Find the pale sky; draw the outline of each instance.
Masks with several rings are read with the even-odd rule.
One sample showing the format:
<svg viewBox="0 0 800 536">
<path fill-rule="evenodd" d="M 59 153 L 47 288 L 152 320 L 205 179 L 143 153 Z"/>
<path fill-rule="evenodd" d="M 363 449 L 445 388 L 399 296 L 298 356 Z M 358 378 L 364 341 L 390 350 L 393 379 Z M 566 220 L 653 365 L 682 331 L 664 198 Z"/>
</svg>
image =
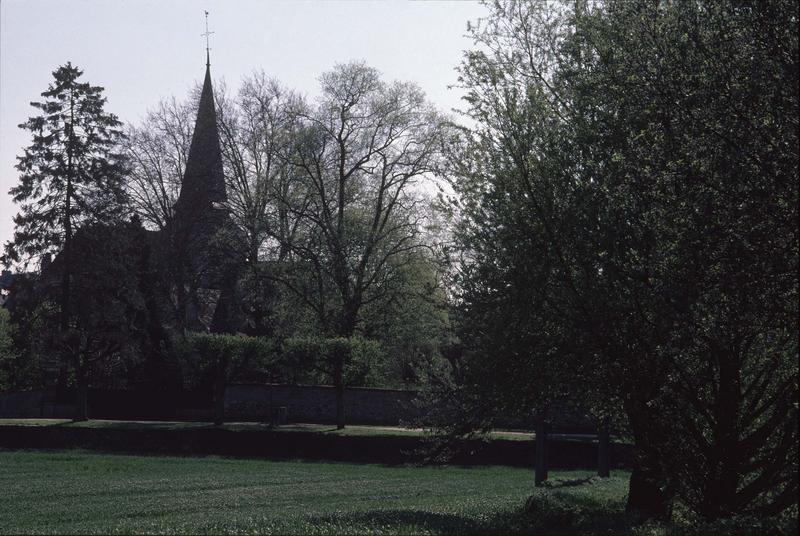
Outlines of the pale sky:
<svg viewBox="0 0 800 536">
<path fill-rule="evenodd" d="M 104 87 L 108 102 L 106 108 L 126 122 L 137 122 L 162 99 L 173 95 L 183 99 L 195 84 L 202 81 L 205 66 L 204 9 L 210 12 L 212 76 L 235 91 L 243 77 L 260 68 L 289 87 L 311 96 L 317 93 L 317 77 L 337 63 L 360 59 L 381 70 L 386 80 L 416 81 L 430 100 L 444 111 L 460 106 L 460 90 L 447 88 L 456 81 L 455 68 L 472 42 L 466 35 L 466 24 L 484 15 L 486 9 L 475 0 L 444 1 L 219 0 L 0 0 L 0 246 L 13 236 L 12 216 L 18 211 L 7 192 L 17 183 L 16 156 L 31 142 L 26 132 L 16 127 L 37 111 L 28 104 L 39 99 L 52 79 L 52 71 L 69 61 L 84 71 L 83 81 Z"/>
</svg>

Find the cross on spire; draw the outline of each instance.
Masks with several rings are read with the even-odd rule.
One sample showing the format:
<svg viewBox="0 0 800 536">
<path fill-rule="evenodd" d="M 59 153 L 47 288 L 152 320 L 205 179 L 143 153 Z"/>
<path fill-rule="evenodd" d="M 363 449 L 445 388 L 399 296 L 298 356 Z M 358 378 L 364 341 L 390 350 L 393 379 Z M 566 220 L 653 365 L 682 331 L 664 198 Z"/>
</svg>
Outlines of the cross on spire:
<svg viewBox="0 0 800 536">
<path fill-rule="evenodd" d="M 205 33 L 200 35 L 206 38 L 207 62 L 207 67 L 210 67 L 210 56 L 209 37 L 210 35 L 216 33 L 212 31 L 209 31 L 208 26 L 208 17 L 209 13 L 206 9 L 205 13 Z"/>
</svg>

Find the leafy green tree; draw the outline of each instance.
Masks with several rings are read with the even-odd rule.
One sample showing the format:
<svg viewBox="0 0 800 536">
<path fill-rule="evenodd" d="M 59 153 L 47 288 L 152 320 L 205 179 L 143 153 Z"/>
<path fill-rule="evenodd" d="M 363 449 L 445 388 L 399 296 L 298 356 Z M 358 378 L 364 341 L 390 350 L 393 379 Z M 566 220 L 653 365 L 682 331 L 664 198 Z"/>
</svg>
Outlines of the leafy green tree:
<svg viewBox="0 0 800 536">
<path fill-rule="evenodd" d="M 320 374 L 324 380 L 333 384 L 336 394 L 336 416 L 337 428 L 344 429 L 346 420 L 344 398 L 344 390 L 347 385 L 362 385 L 369 372 L 376 368 L 377 362 L 384 356 L 379 342 L 356 336 L 347 338 L 341 337 L 327 337 L 312 336 L 290 338 L 285 341 L 283 351 L 292 368 L 296 370 L 312 370 Z"/>
<path fill-rule="evenodd" d="M 675 497 L 702 516 L 714 518 L 745 512 L 760 515 L 781 512 L 797 501 L 797 483 L 791 472 L 797 444 L 797 115 L 797 7 L 792 3 L 777 1 L 738 5 L 725 3 L 657 4 L 642 1 L 553 7 L 543 3 L 497 2 L 473 34 L 482 47 L 468 53 L 460 75 L 476 125 L 460 150 L 456 170 L 461 215 L 463 335 L 470 358 L 467 384 L 485 405 L 524 412 L 541 411 L 556 397 L 572 396 L 600 411 L 623 410 L 638 452 L 627 506 L 646 515 L 667 516 Z"/>
<path fill-rule="evenodd" d="M 199 358 L 195 363 L 200 367 L 194 377 L 201 382 L 205 380 L 211 384 L 213 401 L 214 423 L 220 426 L 224 421 L 224 401 L 227 384 L 248 370 L 269 368 L 275 360 L 275 353 L 270 340 L 259 337 L 251 337 L 238 335 L 203 333 L 190 333 L 187 337 L 187 350 Z"/>
<path fill-rule="evenodd" d="M 53 306 L 40 298 L 34 278 L 29 274 L 16 276 L 10 291 L 8 301 L 4 304 L 3 311 L 8 313 L 6 333 L 10 338 L 10 346 L 7 351 L 4 366 L 9 388 L 18 390 L 43 388 L 49 380 L 54 380 L 49 374 L 66 364 L 47 347 L 45 322 L 53 315 Z"/>
<path fill-rule="evenodd" d="M 80 263 L 76 263 L 71 278 L 73 292 L 70 330 L 65 333 L 57 331 L 60 320 L 57 307 L 44 308 L 53 314 L 42 316 L 44 337 L 49 348 L 61 349 L 69 357 L 74 373 L 73 379 L 76 392 L 76 420 L 86 420 L 88 416 L 88 391 L 91 386 L 120 386 L 139 368 L 143 357 L 152 358 L 147 352 L 164 344 L 163 335 L 153 331 L 152 315 L 158 316 L 157 306 L 152 301 L 152 281 L 147 268 L 147 248 L 145 232 L 137 220 L 110 225 L 86 225 L 73 236 L 73 250 Z M 57 257 L 38 283 L 38 299 L 44 304 L 56 304 L 60 295 L 59 289 L 53 280 L 59 278 L 63 268 L 62 257 Z"/>
<path fill-rule="evenodd" d="M 797 5 L 778 1 L 741 6 L 719 3 L 653 8 L 647 5 L 613 5 L 606 17 L 586 17 L 586 39 L 596 54 L 582 54 L 587 76 L 575 76 L 573 83 L 581 105 L 594 112 L 585 116 L 592 136 L 581 139 L 590 171 L 603 187 L 587 188 L 600 208 L 598 270 L 622 340 L 641 354 L 626 358 L 634 381 L 621 384 L 630 395 L 623 403 L 640 442 L 651 450 L 648 463 L 663 475 L 667 490 L 696 512 L 711 519 L 740 513 L 775 514 L 797 502 L 797 483 L 791 467 L 797 454 L 797 286 L 798 248 L 797 215 L 797 137 L 798 93 L 790 88 L 797 80 Z M 634 376 L 635 367 L 647 366 L 654 375 Z M 597 143 L 600 132 L 608 133 L 610 143 Z M 608 59 L 616 49 L 628 52 Z M 613 352 L 623 354 L 619 342 Z"/>
<path fill-rule="evenodd" d="M 426 249 L 417 251 L 414 257 L 397 268 L 397 279 L 393 299 L 366 305 L 363 314 L 363 336 L 380 341 L 387 355 L 380 363 L 381 367 L 371 372 L 369 378 L 371 385 L 383 387 L 418 387 L 428 369 L 438 360 L 441 346 L 447 343 L 445 338 L 450 326 L 449 304 L 442 275 L 442 260 Z"/>
</svg>

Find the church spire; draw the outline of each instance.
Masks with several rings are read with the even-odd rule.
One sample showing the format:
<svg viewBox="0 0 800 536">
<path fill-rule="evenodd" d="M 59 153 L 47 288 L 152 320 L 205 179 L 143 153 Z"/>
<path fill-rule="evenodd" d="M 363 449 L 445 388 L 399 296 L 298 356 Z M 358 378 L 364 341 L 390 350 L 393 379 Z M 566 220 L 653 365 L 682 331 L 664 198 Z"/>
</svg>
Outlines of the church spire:
<svg viewBox="0 0 800 536">
<path fill-rule="evenodd" d="M 222 158 L 212 83 L 210 72 L 209 49 L 207 45 L 207 62 L 205 76 L 198 107 L 196 121 L 180 193 L 176 208 L 176 216 L 185 220 L 195 220 L 195 215 L 199 215 L 211 210 L 227 200 L 222 163 Z M 211 32 L 206 31 L 206 39 Z"/>
</svg>

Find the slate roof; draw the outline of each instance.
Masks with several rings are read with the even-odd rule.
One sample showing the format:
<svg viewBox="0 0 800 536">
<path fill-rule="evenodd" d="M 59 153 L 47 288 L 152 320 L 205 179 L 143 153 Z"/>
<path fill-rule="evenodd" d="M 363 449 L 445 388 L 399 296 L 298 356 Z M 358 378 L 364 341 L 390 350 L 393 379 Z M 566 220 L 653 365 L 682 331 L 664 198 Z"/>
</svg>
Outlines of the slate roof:
<svg viewBox="0 0 800 536">
<path fill-rule="evenodd" d="M 215 202 L 225 202 L 227 198 L 223 170 L 222 159 L 210 70 L 211 66 L 207 65 L 195 126 L 179 198 L 176 204 L 176 217 L 180 218 L 210 210 Z"/>
</svg>

